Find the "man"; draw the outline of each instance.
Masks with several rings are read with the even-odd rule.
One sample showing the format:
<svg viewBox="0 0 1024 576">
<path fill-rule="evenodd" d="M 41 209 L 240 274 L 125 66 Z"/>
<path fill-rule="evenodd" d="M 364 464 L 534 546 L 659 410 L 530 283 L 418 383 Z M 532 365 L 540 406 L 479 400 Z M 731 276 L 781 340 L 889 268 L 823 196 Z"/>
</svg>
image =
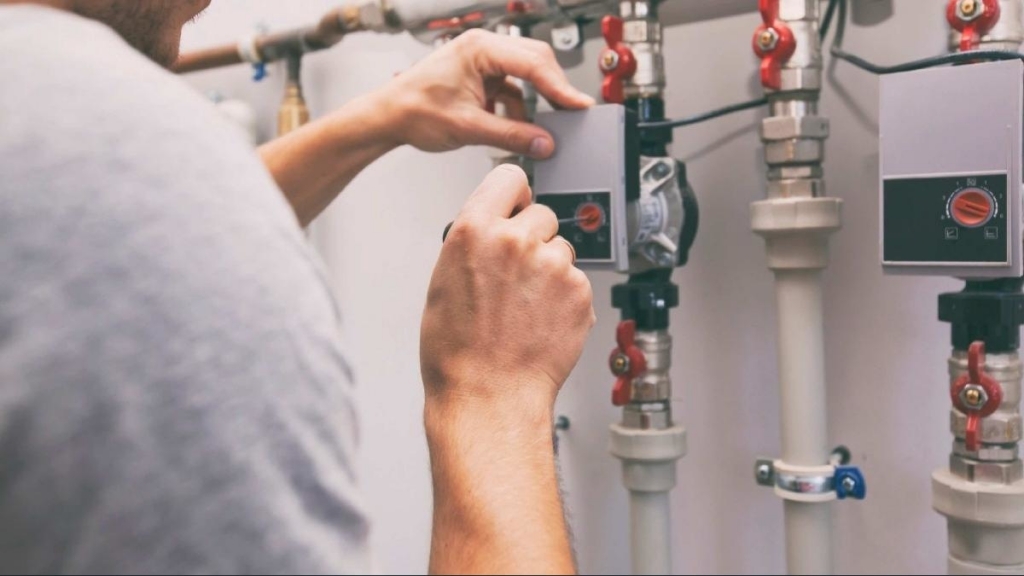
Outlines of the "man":
<svg viewBox="0 0 1024 576">
<path fill-rule="evenodd" d="M 207 102 L 136 49 L 164 67 L 175 60 L 182 26 L 206 7 L 208 0 L 0 0 L 0 391 L 0 573 L 362 572 L 372 568 L 366 543 L 370 526 L 359 498 L 353 457 L 357 433 L 347 366 L 338 341 L 336 311 L 320 268 L 299 228 L 316 216 L 361 169 L 394 147 L 409 144 L 431 152 L 484 143 L 543 158 L 554 151 L 551 136 L 535 126 L 485 113 L 488 96 L 516 100 L 505 76 L 525 78 L 557 106 L 582 109 L 593 101 L 570 86 L 545 44 L 478 32 L 463 35 L 377 91 L 253 154 Z M 430 286 L 422 327 L 421 366 L 426 391 L 425 422 L 436 494 L 430 569 L 436 572 L 572 572 L 573 565 L 556 484 L 551 435 L 552 405 L 594 322 L 590 288 L 549 209 L 533 204 L 523 172 L 504 166 L 493 171 L 468 199 L 445 244 Z"/>
</svg>

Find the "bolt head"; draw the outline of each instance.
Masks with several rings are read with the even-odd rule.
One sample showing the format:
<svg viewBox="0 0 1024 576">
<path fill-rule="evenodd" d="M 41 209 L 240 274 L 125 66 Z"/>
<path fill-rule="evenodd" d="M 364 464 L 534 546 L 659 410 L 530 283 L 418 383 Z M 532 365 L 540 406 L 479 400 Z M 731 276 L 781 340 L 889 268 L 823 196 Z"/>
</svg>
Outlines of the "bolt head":
<svg viewBox="0 0 1024 576">
<path fill-rule="evenodd" d="M 766 464 L 760 464 L 757 468 L 756 473 L 758 478 L 763 481 L 767 481 L 771 475 L 771 467 Z"/>
<path fill-rule="evenodd" d="M 847 493 L 852 493 L 856 489 L 857 485 L 855 478 L 847 477 L 842 480 L 841 485 L 842 489 Z"/>
<path fill-rule="evenodd" d="M 760 48 L 765 51 L 769 51 L 774 50 L 778 43 L 779 39 L 778 33 L 772 28 L 768 28 L 759 34 L 757 42 Z"/>
<path fill-rule="evenodd" d="M 982 386 L 974 384 L 969 384 L 960 392 L 959 397 L 964 406 L 973 409 L 981 409 L 988 401 L 988 395 Z"/>
<path fill-rule="evenodd" d="M 619 60 L 619 54 L 613 50 L 608 49 L 601 54 L 600 61 L 600 65 L 603 70 L 608 71 L 614 70 L 618 66 Z"/>
<path fill-rule="evenodd" d="M 611 367 L 614 374 L 619 375 L 625 374 L 629 371 L 630 365 L 629 358 L 622 354 L 618 354 L 612 361 Z"/>
<path fill-rule="evenodd" d="M 660 179 L 665 177 L 671 173 L 672 169 L 667 163 L 663 162 L 658 162 L 651 170 L 651 174 L 656 178 Z"/>
<path fill-rule="evenodd" d="M 957 4 L 956 11 L 957 17 L 963 21 L 968 22 L 972 21 L 983 16 L 984 12 L 982 3 L 977 0 L 962 0 Z"/>
</svg>

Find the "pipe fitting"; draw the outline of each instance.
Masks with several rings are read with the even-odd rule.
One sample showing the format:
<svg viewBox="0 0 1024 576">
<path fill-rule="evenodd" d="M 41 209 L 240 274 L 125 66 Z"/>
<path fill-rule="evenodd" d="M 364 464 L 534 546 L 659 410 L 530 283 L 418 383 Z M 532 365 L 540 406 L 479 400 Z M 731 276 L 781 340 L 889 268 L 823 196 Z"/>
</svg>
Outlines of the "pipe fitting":
<svg viewBox="0 0 1024 576">
<path fill-rule="evenodd" d="M 676 481 L 676 471 L 675 462 L 686 455 L 687 449 L 686 432 L 684 428 L 677 426 L 661 430 L 637 430 L 613 424 L 610 431 L 610 453 L 623 461 L 623 477 L 626 488 L 636 492 L 667 492 L 674 488 Z"/>
<path fill-rule="evenodd" d="M 1020 414 L 997 412 L 981 420 L 980 434 L 982 443 L 999 444 L 1017 444 L 1022 438 L 1022 418 Z M 967 415 L 953 408 L 950 413 L 950 431 L 958 439 L 964 439 L 966 434 Z"/>
<path fill-rule="evenodd" d="M 794 180 L 800 179 L 805 180 L 816 179 L 821 180 L 824 175 L 823 167 L 819 164 L 812 164 L 810 165 L 804 165 L 788 166 L 784 165 L 778 166 L 770 166 L 767 174 L 770 185 L 771 181 Z"/>
<path fill-rule="evenodd" d="M 833 198 L 788 198 L 759 201 L 752 204 L 751 221 L 752 230 L 765 238 L 769 268 L 775 270 L 798 269 L 821 269 L 827 266 L 828 260 L 827 237 L 841 228 L 841 200 Z"/>
<path fill-rule="evenodd" d="M 947 517 L 950 561 L 950 566 L 971 566 L 970 573 L 1001 573 L 996 571 L 1002 569 L 1003 573 L 1010 573 L 1024 563 L 1024 482 L 1016 481 L 1008 484 L 973 482 L 945 470 L 938 470 L 932 475 L 933 507 L 937 512 Z"/>
<path fill-rule="evenodd" d="M 1016 444 L 981 444 L 977 450 L 968 450 L 966 443 L 963 439 L 956 439 L 953 443 L 952 454 L 958 456 L 971 459 L 980 462 L 1009 462 L 1018 458 L 1018 448 Z"/>
<path fill-rule="evenodd" d="M 765 143 L 764 154 L 766 163 L 770 165 L 793 164 L 810 164 L 821 163 L 824 159 L 824 141 L 819 139 L 792 139 L 780 141 L 769 141 Z"/>
<path fill-rule="evenodd" d="M 661 430 L 670 428 L 674 425 L 668 402 L 654 402 L 643 404 L 631 403 L 623 408 L 621 426 L 625 428 L 639 430 Z"/>
<path fill-rule="evenodd" d="M 657 15 L 657 4 L 648 0 L 628 0 L 620 3 L 620 14 L 623 21 L 623 33 L 622 42 L 631 51 L 636 64 L 634 73 L 623 80 L 625 99 L 658 97 L 663 94 L 666 83 L 664 68 L 663 41 L 662 25 Z"/>
<path fill-rule="evenodd" d="M 823 180 L 819 178 L 808 179 L 798 178 L 793 179 L 775 180 L 769 179 L 768 184 L 768 198 L 773 199 L 821 198 L 825 196 L 825 184 Z"/>
<path fill-rule="evenodd" d="M 950 472 L 956 476 L 970 482 L 989 484 L 998 484 L 1009 485 L 1024 479 L 1024 464 L 1019 460 L 1008 462 L 981 462 L 953 454 L 950 458 Z"/>
<path fill-rule="evenodd" d="M 788 116 L 774 116 L 766 118 L 762 121 L 760 128 L 760 134 L 762 141 L 767 142 L 783 141 L 793 139 L 825 139 L 829 136 L 830 126 L 828 119 L 814 115 Z"/>
<path fill-rule="evenodd" d="M 968 416 L 954 406 L 950 411 L 950 428 L 954 438 L 953 451 L 955 455 L 983 462 L 1004 462 L 1018 459 L 1018 443 L 1022 438 L 1023 423 L 1020 408 L 1024 370 L 1017 352 L 986 354 L 983 369 L 998 384 L 1002 397 L 1000 405 L 994 412 L 980 420 L 979 427 L 980 447 L 973 451 L 967 450 L 965 443 Z M 950 385 L 960 380 L 968 371 L 968 351 L 954 349 L 948 361 Z M 984 405 L 988 400 L 988 393 L 979 386 L 968 385 L 960 392 L 959 399 L 966 406 L 972 406 L 972 400 Z"/>
</svg>

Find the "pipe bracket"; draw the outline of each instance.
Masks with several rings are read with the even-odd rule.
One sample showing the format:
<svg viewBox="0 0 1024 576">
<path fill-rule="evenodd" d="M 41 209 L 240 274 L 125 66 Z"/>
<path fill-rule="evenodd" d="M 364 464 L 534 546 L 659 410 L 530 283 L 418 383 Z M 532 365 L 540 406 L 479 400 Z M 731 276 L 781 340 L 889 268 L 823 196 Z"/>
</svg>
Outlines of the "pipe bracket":
<svg viewBox="0 0 1024 576">
<path fill-rule="evenodd" d="M 801 502 L 815 503 L 850 498 L 860 500 L 866 497 L 866 484 L 863 474 L 857 467 L 838 465 L 808 466 L 798 466 L 787 464 L 780 460 L 758 459 L 755 465 L 755 479 L 759 485 L 773 487 L 776 494 L 783 499 Z"/>
</svg>

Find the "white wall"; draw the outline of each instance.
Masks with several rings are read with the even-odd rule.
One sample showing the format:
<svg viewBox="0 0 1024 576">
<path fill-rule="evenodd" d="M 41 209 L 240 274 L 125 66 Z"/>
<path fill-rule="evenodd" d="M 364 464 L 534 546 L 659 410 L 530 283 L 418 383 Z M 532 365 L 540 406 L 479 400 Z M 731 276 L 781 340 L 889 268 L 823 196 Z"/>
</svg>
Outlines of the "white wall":
<svg viewBox="0 0 1024 576">
<path fill-rule="evenodd" d="M 877 79 L 839 62 L 828 78 L 821 111 L 833 120 L 826 169 L 829 193 L 844 199 L 846 227 L 833 241 L 833 265 L 827 273 L 827 340 L 830 431 L 834 442 L 849 445 L 869 480 L 868 500 L 834 504 L 837 569 L 845 573 L 935 573 L 945 570 L 944 521 L 930 509 L 930 472 L 945 464 L 949 448 L 945 365 L 949 327 L 936 321 L 936 294 L 958 286 L 951 280 L 882 277 L 877 256 Z M 690 454 L 680 463 L 680 485 L 673 497 L 677 572 L 763 573 L 784 571 L 781 503 L 767 490 L 754 485 L 751 467 L 756 456 L 779 454 L 774 298 L 762 241 L 749 232 L 749 203 L 763 197 L 764 182 L 754 111 L 677 132 L 676 155 L 688 162 L 690 178 L 701 199 L 702 228 L 688 267 L 676 273 L 683 302 L 673 315 L 676 410 L 690 434 Z M 383 571 L 424 572 L 429 540 L 430 487 L 420 419 L 422 396 L 418 374 L 418 317 L 444 225 L 489 167 L 488 159 L 480 149 L 433 156 L 405 148 L 389 155 L 364 172 L 329 211 L 319 232 L 345 314 L 345 328 L 360 382 L 363 417 L 363 486 L 375 519 L 375 540 Z M 616 462 L 606 452 L 607 425 L 618 417 L 608 400 L 612 379 L 605 365 L 618 315 L 609 305 L 609 288 L 621 279 L 610 274 L 594 274 L 598 326 L 558 405 L 573 426 L 563 437 L 561 461 L 582 571 L 619 574 L 628 569 L 627 505 Z M 760 18 L 748 12 L 715 20 L 674 26 L 666 31 L 670 116 L 692 113 L 759 94 L 749 39 Z M 406 37 L 352 36 L 335 50 L 307 58 L 306 85 L 314 115 L 335 108 L 360 93 L 380 85 L 429 50 Z M 873 27 L 852 27 L 847 34 L 847 48 L 877 62 L 893 62 L 939 53 L 944 47 L 943 0 L 899 0 L 893 17 Z M 311 21 L 336 1 L 219 0 L 186 34 L 185 47 L 199 47 L 242 36 L 262 21 L 277 29 Z M 268 133 L 280 95 L 281 72 L 261 85 L 251 85 L 244 67 L 190 76 L 196 86 L 246 98 L 258 107 Z M 596 94 L 599 80 L 594 61 L 601 44 L 589 41 L 584 65 L 569 72 L 574 83 Z M 673 11 L 695 10 L 713 1 L 687 0 Z"/>
</svg>

